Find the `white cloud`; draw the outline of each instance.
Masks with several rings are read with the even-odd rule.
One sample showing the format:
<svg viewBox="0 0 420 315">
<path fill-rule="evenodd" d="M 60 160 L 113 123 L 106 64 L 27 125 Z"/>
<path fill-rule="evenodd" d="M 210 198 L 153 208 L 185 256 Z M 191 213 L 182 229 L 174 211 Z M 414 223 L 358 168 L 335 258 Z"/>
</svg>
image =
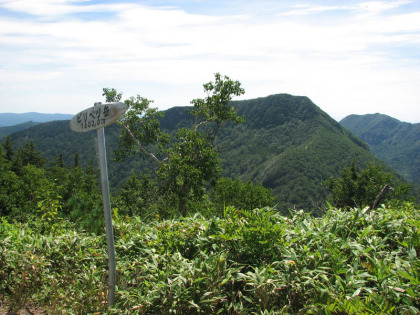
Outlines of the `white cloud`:
<svg viewBox="0 0 420 315">
<path fill-rule="evenodd" d="M 317 5 L 301 4 L 291 5 L 291 9 L 286 12 L 285 12 L 281 14 L 286 16 L 291 15 L 289 16 L 297 15 L 306 15 L 322 13 L 332 11 L 340 10 L 344 10 L 350 8 L 347 6 L 325 6 Z"/>
<path fill-rule="evenodd" d="M 397 8 L 401 6 L 409 3 L 413 1 L 399 0 L 401 1 L 363 1 L 356 5 L 355 4 L 355 8 L 369 14 L 376 14 L 381 13 L 388 10 Z"/>
<path fill-rule="evenodd" d="M 211 79 L 214 72 L 221 72 L 241 81 L 247 91 L 246 98 L 283 92 L 308 96 L 329 114 L 338 119 L 348 114 L 365 112 L 379 112 L 383 109 L 394 110 L 392 104 L 404 98 L 404 105 L 413 107 L 420 95 L 415 86 L 419 86 L 420 10 L 407 12 L 401 9 L 409 1 L 379 1 L 361 2 L 351 5 L 294 5 L 287 10 L 283 7 L 267 12 L 267 16 L 255 16 L 259 10 L 251 10 L 237 15 L 195 14 L 181 8 L 160 8 L 130 3 L 92 4 L 88 1 L 65 1 L 0 0 L 0 8 L 14 11 L 0 19 L 0 104 L 12 104 L 16 110 L 29 111 L 24 105 L 26 96 L 36 106 L 63 104 L 60 110 L 74 113 L 86 107 L 86 102 L 78 103 L 74 99 L 85 99 L 92 103 L 100 98 L 102 87 L 114 87 L 122 90 L 127 97 L 137 93 L 156 100 L 156 104 L 163 109 L 176 105 L 187 105 L 191 99 L 201 96 L 201 84 Z M 395 117 L 420 121 L 420 114 L 412 114 L 408 108 Z M 29 15 L 23 18 L 13 12 L 22 12 Z M 340 12 L 343 18 L 335 19 L 335 12 Z M 254 1 L 249 6 L 259 6 Z M 79 14 L 88 14 L 89 19 Z M 106 15 L 96 17 L 99 12 Z M 0 111 L 11 111 L 0 107 Z"/>
<path fill-rule="evenodd" d="M 88 5 L 84 6 L 76 5 L 74 4 L 87 3 L 90 1 L 88 0 L 39 0 L 35 1 L 31 0 L 1 0 L 0 4 L 2 7 L 12 11 L 18 12 L 25 13 L 36 16 L 45 18 L 50 19 L 70 14 L 75 13 L 89 12 L 93 10 L 107 10 L 108 7 L 103 5 Z"/>
</svg>

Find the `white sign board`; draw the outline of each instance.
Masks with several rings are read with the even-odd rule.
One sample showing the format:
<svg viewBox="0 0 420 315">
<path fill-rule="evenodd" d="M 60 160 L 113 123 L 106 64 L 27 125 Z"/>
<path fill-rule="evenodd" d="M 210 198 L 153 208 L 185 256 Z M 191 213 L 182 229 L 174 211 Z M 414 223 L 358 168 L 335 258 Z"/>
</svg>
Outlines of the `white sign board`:
<svg viewBox="0 0 420 315">
<path fill-rule="evenodd" d="M 127 110 L 129 106 L 124 103 L 120 102 L 115 102 L 113 103 L 108 103 L 97 105 L 93 107 L 87 109 L 77 114 L 70 122 L 70 127 L 72 131 L 79 132 L 85 132 L 102 128 L 106 126 L 111 124 L 122 117 Z"/>
</svg>

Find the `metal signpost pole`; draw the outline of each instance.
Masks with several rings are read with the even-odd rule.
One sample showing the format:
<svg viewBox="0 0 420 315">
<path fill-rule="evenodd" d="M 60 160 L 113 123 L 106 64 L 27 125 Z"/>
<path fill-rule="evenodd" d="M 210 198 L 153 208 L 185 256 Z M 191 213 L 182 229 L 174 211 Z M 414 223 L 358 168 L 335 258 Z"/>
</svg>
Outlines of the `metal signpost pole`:
<svg viewBox="0 0 420 315">
<path fill-rule="evenodd" d="M 106 231 L 107 243 L 109 266 L 108 293 L 108 307 L 112 307 L 115 303 L 115 295 L 116 273 L 116 264 L 113 229 L 111 210 L 107 165 L 104 128 L 97 129 L 98 149 L 99 161 L 101 176 L 101 180 L 102 192 L 104 211 Z M 95 106 L 101 104 L 95 103 Z"/>
<path fill-rule="evenodd" d="M 99 164 L 100 166 L 103 202 L 105 219 L 109 267 L 108 296 L 108 308 L 114 306 L 115 302 L 116 270 L 116 265 L 114 239 L 110 200 L 106 153 L 104 127 L 111 124 L 122 117 L 129 107 L 125 103 L 117 102 L 103 104 L 95 102 L 95 106 L 87 109 L 77 114 L 70 122 L 70 129 L 76 132 L 86 132 L 97 129 Z"/>
</svg>

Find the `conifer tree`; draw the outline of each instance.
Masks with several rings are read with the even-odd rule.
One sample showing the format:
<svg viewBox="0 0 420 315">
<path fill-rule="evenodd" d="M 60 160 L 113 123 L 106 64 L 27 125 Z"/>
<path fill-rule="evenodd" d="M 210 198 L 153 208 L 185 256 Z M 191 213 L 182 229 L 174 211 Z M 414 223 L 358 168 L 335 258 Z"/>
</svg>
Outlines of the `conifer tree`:
<svg viewBox="0 0 420 315">
<path fill-rule="evenodd" d="M 6 139 L 6 141 L 2 144 L 5 150 L 5 156 L 7 160 L 11 161 L 13 160 L 14 152 L 11 140 L 10 141 L 10 136 L 7 136 Z"/>
</svg>

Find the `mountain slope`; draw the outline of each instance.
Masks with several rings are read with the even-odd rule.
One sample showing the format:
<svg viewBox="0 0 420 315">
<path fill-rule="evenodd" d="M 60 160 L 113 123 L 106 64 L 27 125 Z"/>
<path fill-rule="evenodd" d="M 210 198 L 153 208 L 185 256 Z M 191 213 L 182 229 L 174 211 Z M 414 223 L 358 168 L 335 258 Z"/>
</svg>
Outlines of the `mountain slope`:
<svg viewBox="0 0 420 315">
<path fill-rule="evenodd" d="M 41 113 L 32 112 L 28 113 L 23 113 L 19 114 L 13 113 L 0 113 L 0 127 L 11 126 L 31 121 L 34 122 L 39 122 L 39 123 L 57 120 L 67 120 L 71 119 L 74 115 L 66 114 L 47 114 Z"/>
<path fill-rule="evenodd" d="M 282 94 L 232 103 L 240 114 L 246 116 L 246 122 L 240 125 L 228 124 L 219 131 L 216 146 L 221 152 L 223 175 L 246 180 L 250 179 L 272 189 L 279 198 L 279 209 L 286 209 L 292 207 L 314 209 L 323 204 L 327 193 L 320 183 L 332 176 L 338 176 L 343 168 L 355 159 L 358 166 L 364 166 L 369 163 L 385 164 L 370 153 L 366 144 L 342 127 L 306 97 L 300 97 Z M 74 153 L 79 152 L 81 162 L 96 161 L 95 132 L 81 133 L 70 132 L 68 121 L 56 121 L 42 124 L 12 135 L 12 140 L 17 145 L 23 145 L 27 139 L 32 139 L 36 145 L 50 160 L 58 157 L 63 152 L 65 163 L 73 163 Z M 154 166 L 140 157 L 133 157 L 122 163 L 108 162 L 111 185 L 117 188 L 133 170 L 137 171 Z M 175 107 L 166 111 L 161 123 L 161 127 L 173 133 L 175 128 L 191 126 L 192 118 L 186 112 L 186 107 Z M 116 146 L 119 129 L 117 123 L 106 128 L 108 155 L 109 161 Z"/>
<path fill-rule="evenodd" d="M 367 145 L 343 128 L 317 106 L 307 97 L 300 97 L 282 94 L 257 99 L 237 102 L 238 113 L 247 117 L 247 122 L 243 125 L 227 128 L 221 131 L 220 142 L 228 150 L 223 153 L 225 175 L 231 175 L 260 182 L 266 187 L 272 188 L 279 198 L 281 207 L 314 208 L 324 202 L 326 192 L 320 183 L 332 176 L 338 176 L 344 166 L 348 166 L 354 158 L 359 166 L 364 166 L 369 163 L 383 164 L 368 151 Z"/>
<path fill-rule="evenodd" d="M 22 123 L 16 125 L 4 127 L 0 127 L 0 139 L 1 139 L 15 132 L 29 128 L 38 124 L 38 123 L 30 121 Z"/>
<path fill-rule="evenodd" d="M 405 179 L 420 185 L 420 124 L 414 124 L 403 122 L 391 117 L 381 114 L 369 114 L 367 115 L 350 115 L 341 120 L 340 124 L 352 132 L 359 137 L 369 145 L 372 153 L 399 172 Z"/>
</svg>

